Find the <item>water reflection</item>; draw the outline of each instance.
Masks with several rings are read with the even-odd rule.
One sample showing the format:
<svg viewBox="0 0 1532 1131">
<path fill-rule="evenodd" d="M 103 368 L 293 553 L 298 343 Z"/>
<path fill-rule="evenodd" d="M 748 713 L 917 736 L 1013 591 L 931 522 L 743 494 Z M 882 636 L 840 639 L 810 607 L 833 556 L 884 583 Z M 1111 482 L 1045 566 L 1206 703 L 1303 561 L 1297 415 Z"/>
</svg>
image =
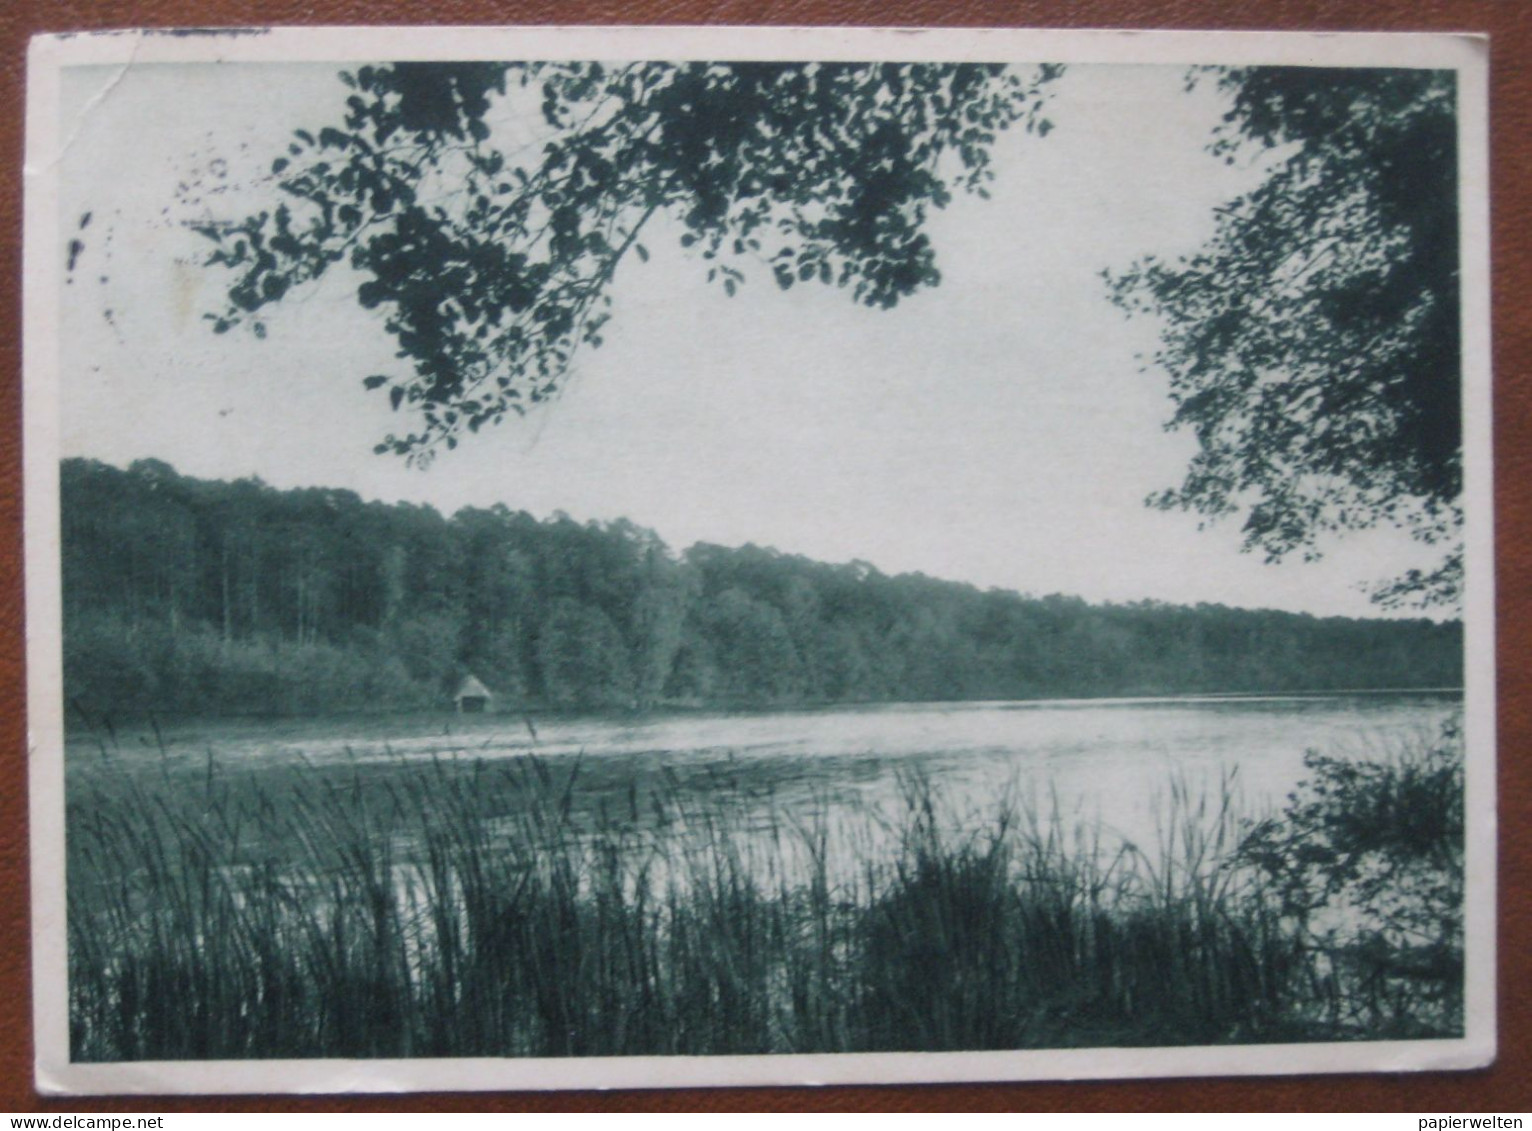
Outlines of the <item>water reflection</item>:
<svg viewBox="0 0 1532 1131">
<path fill-rule="evenodd" d="M 833 827 L 867 826 L 876 837 L 880 821 L 896 823 L 905 782 L 914 774 L 930 780 L 955 816 L 991 814 L 1004 797 L 1024 811 L 1102 830 L 1150 848 L 1163 836 L 1177 784 L 1195 801 L 1233 787 L 1240 810 L 1255 817 L 1275 809 L 1302 777 L 1304 752 L 1377 757 L 1405 743 L 1428 741 L 1462 701 L 1456 693 L 1374 694 L 875 705 L 758 713 L 693 712 L 624 719 L 540 717 L 534 734 L 519 716 L 354 718 L 186 725 L 123 741 L 130 752 L 192 764 L 213 755 L 222 766 L 248 768 L 355 762 L 359 767 L 437 759 L 501 761 L 535 754 L 562 774 L 578 756 L 579 820 L 627 822 L 636 832 L 685 815 L 662 816 L 654 806 L 657 796 L 698 798 L 698 812 L 725 810 L 759 836 L 781 837 L 795 827 L 828 818 Z M 97 737 L 74 734 L 70 738 L 71 761 L 88 759 Z"/>
</svg>

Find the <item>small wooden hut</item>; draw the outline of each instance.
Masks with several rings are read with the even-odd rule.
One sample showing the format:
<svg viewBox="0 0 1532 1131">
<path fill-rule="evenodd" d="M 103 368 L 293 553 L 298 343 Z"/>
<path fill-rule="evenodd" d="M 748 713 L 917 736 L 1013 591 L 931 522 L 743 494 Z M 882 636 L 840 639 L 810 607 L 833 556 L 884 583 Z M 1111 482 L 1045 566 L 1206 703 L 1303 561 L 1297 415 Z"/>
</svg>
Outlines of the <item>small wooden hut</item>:
<svg viewBox="0 0 1532 1131">
<path fill-rule="evenodd" d="M 471 672 L 466 674 L 453 696 L 458 714 L 485 713 L 491 706 L 494 698 L 492 692 Z"/>
</svg>

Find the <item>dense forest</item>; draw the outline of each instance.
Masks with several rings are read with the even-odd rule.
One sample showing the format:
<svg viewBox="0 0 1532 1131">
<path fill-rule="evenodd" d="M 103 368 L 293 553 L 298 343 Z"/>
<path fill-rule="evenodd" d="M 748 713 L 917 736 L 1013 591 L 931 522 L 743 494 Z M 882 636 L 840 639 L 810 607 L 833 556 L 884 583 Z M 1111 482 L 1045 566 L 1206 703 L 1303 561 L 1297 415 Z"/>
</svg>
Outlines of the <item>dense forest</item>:
<svg viewBox="0 0 1532 1131">
<path fill-rule="evenodd" d="M 653 533 L 626 521 L 582 523 L 560 513 L 544 520 L 499 506 L 443 516 L 428 506 L 366 502 L 352 492 L 317 488 L 280 491 L 255 480 L 207 481 L 181 476 L 162 461 L 138 461 L 125 471 L 95 461 L 65 460 L 61 468 L 65 695 L 80 712 L 112 716 L 288 713 L 445 707 L 455 683 L 470 671 L 492 690 L 502 708 L 645 709 L 661 705 L 751 705 L 1460 685 L 1462 628 L 1456 623 L 1331 618 L 1217 606 L 1095 605 L 1065 596 L 1032 597 L 916 575 L 887 576 L 866 563 L 827 564 L 750 545 L 735 549 L 700 543 L 678 555 Z"/>
</svg>

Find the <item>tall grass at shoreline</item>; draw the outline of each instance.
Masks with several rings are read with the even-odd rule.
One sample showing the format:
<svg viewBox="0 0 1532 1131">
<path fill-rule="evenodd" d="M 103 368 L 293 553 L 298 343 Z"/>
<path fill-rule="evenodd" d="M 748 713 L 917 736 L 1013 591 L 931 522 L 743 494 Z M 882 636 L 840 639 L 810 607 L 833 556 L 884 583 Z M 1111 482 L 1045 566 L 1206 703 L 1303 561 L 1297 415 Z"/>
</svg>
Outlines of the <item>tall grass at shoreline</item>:
<svg viewBox="0 0 1532 1131">
<path fill-rule="evenodd" d="M 445 761 L 256 770 L 133 762 L 105 759 L 70 778 L 67 824 L 71 1043 L 77 1061 L 284 1057 L 565 1056 L 990 1049 L 1336 1039 L 1382 1035 L 1386 1017 L 1354 1006 L 1362 968 L 1335 961 L 1351 944 L 1327 947 L 1291 902 L 1295 887 L 1251 855 L 1226 789 L 1210 800 L 1173 787 L 1159 847 L 1149 853 L 1064 822 L 1051 807 L 1000 800 L 980 819 L 950 813 L 932 782 L 908 778 L 901 810 L 833 819 L 826 810 L 749 820 L 726 786 L 703 793 L 676 781 L 636 782 L 591 802 L 577 760 Z M 1440 1009 L 1408 1036 L 1451 1031 L 1454 1020 Z"/>
</svg>

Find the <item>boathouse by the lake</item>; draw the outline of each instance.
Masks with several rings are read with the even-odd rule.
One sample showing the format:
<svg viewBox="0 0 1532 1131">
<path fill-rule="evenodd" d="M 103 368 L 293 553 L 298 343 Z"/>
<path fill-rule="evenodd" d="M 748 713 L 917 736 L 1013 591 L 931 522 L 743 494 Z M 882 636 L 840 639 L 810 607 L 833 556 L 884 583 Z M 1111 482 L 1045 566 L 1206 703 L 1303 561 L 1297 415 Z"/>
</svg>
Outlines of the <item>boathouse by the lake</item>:
<svg viewBox="0 0 1532 1131">
<path fill-rule="evenodd" d="M 466 674 L 454 696 L 456 708 L 459 714 L 474 713 L 482 713 L 488 710 L 492 704 L 493 695 L 485 685 L 471 672 Z"/>
</svg>

